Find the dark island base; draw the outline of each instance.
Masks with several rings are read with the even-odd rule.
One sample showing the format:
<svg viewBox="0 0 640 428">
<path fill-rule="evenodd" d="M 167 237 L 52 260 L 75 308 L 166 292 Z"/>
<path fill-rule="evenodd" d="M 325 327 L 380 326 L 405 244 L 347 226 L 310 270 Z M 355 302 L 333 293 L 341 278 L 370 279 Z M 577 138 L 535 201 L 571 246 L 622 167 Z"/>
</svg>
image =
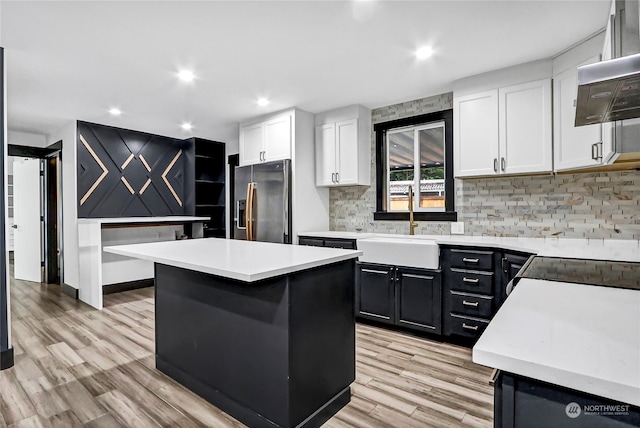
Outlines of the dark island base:
<svg viewBox="0 0 640 428">
<path fill-rule="evenodd" d="M 499 372 L 495 382 L 494 403 L 494 428 L 535 428 L 542 427 L 565 428 L 630 428 L 640 427 L 640 408 L 630 405 L 540 381 L 505 372 Z"/>
<path fill-rule="evenodd" d="M 243 423 L 253 427 L 318 427 L 350 401 L 350 384 L 355 380 L 354 261 L 350 260 L 253 283 L 247 283 L 184 269 L 155 264 L 156 322 L 156 367 Z"/>
<path fill-rule="evenodd" d="M 3 351 L 0 351 L 0 370 L 4 370 L 10 368 L 14 366 L 14 351 L 13 347 L 10 348 Z"/>
</svg>

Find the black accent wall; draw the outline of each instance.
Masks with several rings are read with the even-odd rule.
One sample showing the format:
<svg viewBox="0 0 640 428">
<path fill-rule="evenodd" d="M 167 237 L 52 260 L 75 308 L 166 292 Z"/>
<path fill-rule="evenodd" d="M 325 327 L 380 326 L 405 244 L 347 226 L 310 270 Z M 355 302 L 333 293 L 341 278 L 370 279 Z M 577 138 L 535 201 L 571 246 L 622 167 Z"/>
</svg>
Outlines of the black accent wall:
<svg viewBox="0 0 640 428">
<path fill-rule="evenodd" d="M 6 211 L 4 194 L 5 188 L 5 177 L 4 162 L 0 162 L 0 196 L 0 214 L 0 252 L 0 371 L 13 366 L 13 349 L 9 341 L 9 324 L 10 310 L 8 302 L 8 298 L 9 285 L 7 282 L 7 267 L 6 236 L 5 223 Z M 5 133 L 5 107 L 4 66 L 4 49 L 0 47 L 0 159 L 6 158 L 4 137 Z"/>
<path fill-rule="evenodd" d="M 195 215 L 194 183 L 195 179 L 194 165 L 195 161 L 194 145 L 192 140 L 181 140 L 130 130 L 79 121 L 77 146 L 78 162 L 77 187 L 78 207 L 78 218 L 104 218 L 150 216 Z"/>
</svg>

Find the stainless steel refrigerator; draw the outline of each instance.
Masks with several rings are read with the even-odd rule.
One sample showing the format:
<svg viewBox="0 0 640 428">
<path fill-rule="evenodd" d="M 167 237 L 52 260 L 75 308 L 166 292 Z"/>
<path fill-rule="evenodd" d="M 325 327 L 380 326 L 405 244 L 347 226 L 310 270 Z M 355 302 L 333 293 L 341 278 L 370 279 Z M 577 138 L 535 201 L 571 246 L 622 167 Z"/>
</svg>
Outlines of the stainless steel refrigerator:
<svg viewBox="0 0 640 428">
<path fill-rule="evenodd" d="M 290 160 L 283 160 L 235 168 L 234 205 L 234 238 L 238 239 L 282 243 L 291 243 L 291 195 Z"/>
</svg>

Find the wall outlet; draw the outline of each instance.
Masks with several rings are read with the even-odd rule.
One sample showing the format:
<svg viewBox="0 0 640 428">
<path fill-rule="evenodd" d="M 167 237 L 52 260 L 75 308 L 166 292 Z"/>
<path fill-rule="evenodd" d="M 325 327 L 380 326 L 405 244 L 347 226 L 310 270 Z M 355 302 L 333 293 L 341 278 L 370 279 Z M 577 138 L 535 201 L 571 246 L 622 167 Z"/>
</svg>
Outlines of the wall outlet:
<svg viewBox="0 0 640 428">
<path fill-rule="evenodd" d="M 450 223 L 451 227 L 450 233 L 453 234 L 464 234 L 464 222 L 452 222 Z"/>
</svg>

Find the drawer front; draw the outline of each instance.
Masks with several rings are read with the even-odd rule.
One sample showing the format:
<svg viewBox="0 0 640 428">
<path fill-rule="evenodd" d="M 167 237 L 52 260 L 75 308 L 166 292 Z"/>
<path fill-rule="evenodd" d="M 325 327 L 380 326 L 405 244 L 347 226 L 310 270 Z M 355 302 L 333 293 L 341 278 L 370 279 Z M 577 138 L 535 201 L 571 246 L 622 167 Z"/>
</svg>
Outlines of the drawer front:
<svg viewBox="0 0 640 428">
<path fill-rule="evenodd" d="M 450 334 L 464 337 L 475 338 L 479 337 L 484 330 L 488 326 L 488 321 L 484 321 L 476 319 L 459 316 L 450 313 L 450 324 Z"/>
<path fill-rule="evenodd" d="M 449 296 L 451 300 L 451 312 L 456 314 L 465 315 L 482 318 L 489 318 L 492 316 L 493 302 L 493 297 L 482 297 L 459 293 L 451 292 Z"/>
<path fill-rule="evenodd" d="M 340 239 L 324 239 L 324 245 L 325 247 L 345 249 L 349 249 L 356 250 L 356 240 Z"/>
<path fill-rule="evenodd" d="M 312 246 L 321 247 L 325 246 L 322 238 L 304 237 L 299 237 L 299 245 Z"/>
<path fill-rule="evenodd" d="M 494 274 L 490 273 L 466 270 L 456 269 L 452 268 L 450 274 L 451 281 L 450 286 L 451 290 L 463 291 L 480 294 L 493 295 L 493 290 Z"/>
<path fill-rule="evenodd" d="M 494 251 L 468 250 L 451 249 L 449 254 L 451 267 L 480 270 L 493 270 L 494 266 Z"/>
</svg>

